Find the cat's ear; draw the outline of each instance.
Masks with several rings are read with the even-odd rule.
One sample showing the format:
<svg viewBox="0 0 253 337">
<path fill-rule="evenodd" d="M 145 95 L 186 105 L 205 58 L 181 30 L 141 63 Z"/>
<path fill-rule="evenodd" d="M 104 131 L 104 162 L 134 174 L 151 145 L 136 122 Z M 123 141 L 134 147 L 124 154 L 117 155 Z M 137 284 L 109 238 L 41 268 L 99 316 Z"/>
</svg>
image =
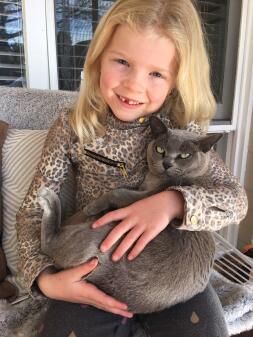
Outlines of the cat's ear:
<svg viewBox="0 0 253 337">
<path fill-rule="evenodd" d="M 208 134 L 205 136 L 196 141 L 194 141 L 194 144 L 198 146 L 199 150 L 205 153 L 211 150 L 212 147 L 222 138 L 223 134 L 221 133 L 214 133 L 212 134 Z"/>
<path fill-rule="evenodd" d="M 155 116 L 151 116 L 149 119 L 149 123 L 151 128 L 152 135 L 156 138 L 158 136 L 162 134 L 166 134 L 168 131 L 166 130 L 168 130 L 166 126 L 159 118 Z"/>
</svg>

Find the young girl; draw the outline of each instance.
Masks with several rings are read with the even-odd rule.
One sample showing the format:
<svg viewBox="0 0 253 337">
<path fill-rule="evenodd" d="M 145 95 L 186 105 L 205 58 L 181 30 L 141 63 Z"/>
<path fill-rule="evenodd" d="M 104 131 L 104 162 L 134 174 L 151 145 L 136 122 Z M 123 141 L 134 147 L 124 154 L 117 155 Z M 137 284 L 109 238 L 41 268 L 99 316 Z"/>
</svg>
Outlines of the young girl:
<svg viewBox="0 0 253 337">
<path fill-rule="evenodd" d="M 96 268 L 98 261 L 94 259 L 75 268 L 58 272 L 54 267 L 52 259 L 40 253 L 40 226 L 42 213 L 37 202 L 37 190 L 44 185 L 59 193 L 71 166 L 75 167 L 77 183 L 77 209 L 81 209 L 88 203 L 109 190 L 124 186 L 136 189 L 144 178 L 146 167 L 146 147 L 150 132 L 148 121 L 150 114 L 155 113 L 171 127 L 187 128 L 192 130 L 207 126 L 215 110 L 215 104 L 209 81 L 209 67 L 199 18 L 196 10 L 190 0 L 118 0 L 101 21 L 90 45 L 84 67 L 84 82 L 81 87 L 79 97 L 74 110 L 60 116 L 50 130 L 43 151 L 42 157 L 32 184 L 17 217 L 20 263 L 27 289 L 34 295 L 39 291 L 54 301 L 45 319 L 42 337 L 88 337 L 133 336 L 137 328 L 141 336 L 161 337 L 168 336 L 191 336 L 200 337 L 228 336 L 219 301 L 210 286 L 186 303 L 179 304 L 162 312 L 146 315 L 135 315 L 127 310 L 127 305 L 105 294 L 93 285 L 83 281 L 82 277 Z M 212 152 L 212 171 L 208 180 L 203 186 L 186 186 L 172 187 L 167 190 L 135 203 L 128 207 L 110 212 L 96 222 L 93 226 L 98 227 L 115 220 L 119 222 L 100 246 L 104 252 L 125 235 L 113 254 L 112 259 L 116 261 L 131 247 L 128 256 L 129 260 L 136 258 L 150 241 L 175 218 L 182 220 L 178 230 L 208 230 L 215 231 L 231 223 L 239 223 L 246 213 L 247 201 L 243 189 L 216 154 Z M 96 154 L 94 158 L 87 156 L 84 147 Z M 100 154 L 109 159 L 106 163 L 100 160 Z"/>
</svg>

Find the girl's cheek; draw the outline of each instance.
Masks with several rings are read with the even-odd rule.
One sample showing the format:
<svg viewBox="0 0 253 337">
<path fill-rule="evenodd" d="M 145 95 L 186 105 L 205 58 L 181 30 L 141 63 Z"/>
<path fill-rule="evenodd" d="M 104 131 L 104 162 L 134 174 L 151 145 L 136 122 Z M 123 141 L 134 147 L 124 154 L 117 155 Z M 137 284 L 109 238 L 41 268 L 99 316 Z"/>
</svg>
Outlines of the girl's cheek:
<svg viewBox="0 0 253 337">
<path fill-rule="evenodd" d="M 166 84 L 167 85 L 159 85 L 154 86 L 150 89 L 149 94 L 150 100 L 152 100 L 154 102 L 161 102 L 163 103 L 171 90 L 172 89 L 171 86 Z"/>
<path fill-rule="evenodd" d="M 101 75 L 100 80 L 105 84 L 110 87 L 112 85 L 116 84 L 121 81 L 122 75 L 120 72 L 114 69 L 109 70 L 111 71 L 102 72 Z"/>
<path fill-rule="evenodd" d="M 100 79 L 100 85 L 104 87 L 111 88 L 109 87 L 113 86 L 114 80 L 113 76 L 108 73 L 102 73 Z"/>
</svg>

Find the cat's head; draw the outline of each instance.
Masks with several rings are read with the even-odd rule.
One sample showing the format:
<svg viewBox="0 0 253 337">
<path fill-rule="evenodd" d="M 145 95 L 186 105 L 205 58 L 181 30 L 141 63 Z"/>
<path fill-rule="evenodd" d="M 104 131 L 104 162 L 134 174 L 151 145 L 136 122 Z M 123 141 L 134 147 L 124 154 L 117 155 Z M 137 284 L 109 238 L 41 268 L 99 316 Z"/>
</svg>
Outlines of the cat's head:
<svg viewBox="0 0 253 337">
<path fill-rule="evenodd" d="M 149 120 L 153 139 L 148 146 L 147 157 L 149 169 L 154 175 L 166 175 L 171 177 L 176 176 L 196 177 L 204 174 L 209 163 L 209 155 L 208 153 L 213 146 L 223 135 L 219 133 L 209 134 L 202 136 L 185 130 L 177 129 L 168 129 L 164 123 L 158 118 L 152 115 Z"/>
</svg>

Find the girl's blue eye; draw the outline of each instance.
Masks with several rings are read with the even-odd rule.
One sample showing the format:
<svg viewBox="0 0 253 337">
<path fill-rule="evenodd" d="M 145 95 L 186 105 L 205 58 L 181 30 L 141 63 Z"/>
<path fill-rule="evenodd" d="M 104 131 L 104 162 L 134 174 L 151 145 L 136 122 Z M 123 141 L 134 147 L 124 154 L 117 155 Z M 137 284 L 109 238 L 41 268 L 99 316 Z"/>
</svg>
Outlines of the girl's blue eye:
<svg viewBox="0 0 253 337">
<path fill-rule="evenodd" d="M 162 77 L 161 73 L 157 72 L 154 72 L 150 74 L 155 77 L 162 78 Z"/>
<path fill-rule="evenodd" d="M 128 66 L 128 62 L 126 60 L 122 59 L 118 59 L 116 60 L 119 64 L 126 65 Z"/>
</svg>

